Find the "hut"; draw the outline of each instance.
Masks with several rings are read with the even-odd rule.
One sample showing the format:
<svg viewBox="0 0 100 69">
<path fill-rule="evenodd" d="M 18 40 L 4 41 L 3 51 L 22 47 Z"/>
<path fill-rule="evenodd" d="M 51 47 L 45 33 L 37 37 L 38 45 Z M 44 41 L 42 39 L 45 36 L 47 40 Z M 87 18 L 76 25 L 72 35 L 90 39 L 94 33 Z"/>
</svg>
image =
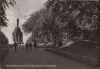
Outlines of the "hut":
<svg viewBox="0 0 100 69">
<path fill-rule="evenodd" d="M 23 34 L 19 26 L 19 18 L 17 18 L 17 26 L 15 28 L 13 34 L 12 32 L 13 38 L 14 43 L 21 44 L 23 44 Z"/>
</svg>

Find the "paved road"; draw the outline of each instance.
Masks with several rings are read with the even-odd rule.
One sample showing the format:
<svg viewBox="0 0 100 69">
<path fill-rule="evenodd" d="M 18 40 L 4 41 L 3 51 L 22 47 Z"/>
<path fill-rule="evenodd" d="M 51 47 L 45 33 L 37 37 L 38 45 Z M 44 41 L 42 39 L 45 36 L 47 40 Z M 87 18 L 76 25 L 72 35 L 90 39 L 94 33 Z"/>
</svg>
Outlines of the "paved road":
<svg viewBox="0 0 100 69">
<path fill-rule="evenodd" d="M 33 48 L 32 51 L 25 51 L 25 47 L 19 47 L 18 50 L 18 52 L 14 52 L 14 50 L 12 47 L 6 57 L 5 62 L 4 60 L 4 64 L 7 66 L 3 69 L 100 69 L 98 68 L 92 67 L 79 62 L 74 61 L 70 59 L 62 57 L 52 53 L 45 51 L 41 48 L 37 49 Z M 11 67 L 10 65 L 19 65 L 17 66 Z M 33 67 L 30 66 L 34 65 L 33 66 Z"/>
</svg>

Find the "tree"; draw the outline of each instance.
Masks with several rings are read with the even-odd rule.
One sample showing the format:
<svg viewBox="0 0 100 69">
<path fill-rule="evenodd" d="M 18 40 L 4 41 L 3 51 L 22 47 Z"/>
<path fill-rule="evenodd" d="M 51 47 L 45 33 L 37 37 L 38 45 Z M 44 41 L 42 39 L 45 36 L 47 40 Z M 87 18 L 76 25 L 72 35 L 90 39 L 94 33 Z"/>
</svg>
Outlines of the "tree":
<svg viewBox="0 0 100 69">
<path fill-rule="evenodd" d="M 13 0 L 0 0 L 0 44 L 8 44 L 8 40 L 4 33 L 1 31 L 1 28 L 7 26 L 7 23 L 6 12 L 5 12 L 8 6 L 9 8 L 10 4 L 12 6 L 14 6 L 15 1 Z M 2 40 L 1 41 L 1 39 L 2 39 Z"/>
<path fill-rule="evenodd" d="M 78 41 L 79 37 L 83 35 L 83 36 L 85 40 L 88 36 L 90 40 L 90 38 L 87 33 L 90 33 L 90 35 L 93 31 L 93 33 L 97 31 L 99 28 L 98 18 L 99 18 L 98 14 L 99 14 L 98 10 L 99 2 L 95 1 L 77 1 L 61 0 L 48 0 L 45 4 L 45 8 L 41 9 L 42 10 L 35 12 L 37 13 L 32 14 L 25 24 L 23 26 L 24 28 L 23 29 L 28 33 L 33 32 L 34 30 L 34 32 L 38 30 L 38 31 L 41 30 L 42 34 L 42 35 L 47 36 L 45 37 L 49 40 L 48 38 L 52 37 L 54 41 L 53 41 L 55 45 L 59 43 L 59 41 L 63 41 L 61 40 L 63 35 L 62 34 L 62 33 L 66 33 L 67 31 L 67 34 L 68 38 L 72 40 L 76 40 L 76 36 Z M 36 33 L 35 33 L 36 35 L 38 34 Z M 91 36 L 92 38 L 92 35 Z"/>
<path fill-rule="evenodd" d="M 73 39 L 74 36 L 75 38 L 78 34 L 78 36 L 82 35 L 79 33 L 83 33 L 85 38 L 87 35 L 86 33 L 90 31 L 90 32 L 98 30 L 96 29 L 99 28 L 98 24 L 99 26 L 98 19 L 99 21 L 98 17 L 99 19 L 98 14 L 99 13 L 98 10 L 99 12 L 97 5 L 98 7 L 99 3 L 98 1 L 77 1 L 61 0 L 48 0 L 45 5 L 47 10 L 49 10 L 52 14 L 53 16 L 58 17 L 60 17 L 58 18 L 62 20 L 60 20 L 61 22 L 59 23 L 63 23 L 65 26 L 65 30 L 72 36 L 68 36 L 71 37 Z"/>
<path fill-rule="evenodd" d="M 36 12 L 31 14 L 29 18 L 27 20 L 23 25 L 23 29 L 26 34 L 31 33 L 32 33 L 32 36 L 30 36 L 34 39 L 38 39 L 41 31 L 42 29 L 41 30 L 42 26 L 42 22 L 41 18 L 42 14 L 41 16 L 42 12 L 42 10 L 40 10 Z"/>
<path fill-rule="evenodd" d="M 8 44 L 8 40 L 6 36 L 5 36 L 3 32 L 0 31 L 0 44 Z"/>
<path fill-rule="evenodd" d="M 10 6 L 10 5 L 14 6 L 15 1 L 13 0 L 0 0 L 0 28 L 7 26 L 7 23 L 6 12 L 5 13 L 6 8 Z"/>
<path fill-rule="evenodd" d="M 41 9 L 40 11 L 38 11 L 34 13 L 33 12 L 23 25 L 23 29 L 26 34 L 29 33 L 31 33 L 36 30 L 40 28 L 41 28 L 42 24 L 40 20 L 41 13 Z"/>
<path fill-rule="evenodd" d="M 56 34 L 58 34 L 58 30 L 57 32 L 58 28 L 57 27 L 59 26 L 56 25 L 57 21 L 56 18 L 52 17 L 52 15 L 49 11 L 48 13 L 48 10 L 47 10 L 43 8 L 43 9 L 40 10 L 35 13 L 31 14 L 31 15 L 25 23 L 24 25 L 23 23 L 23 28 L 25 33 L 31 33 L 36 37 L 43 36 L 41 37 L 47 39 L 47 41 L 51 41 L 50 40 L 52 37 L 53 36 L 54 41 L 58 39 L 54 39 L 56 38 Z M 56 33 L 54 32 L 57 31 Z"/>
</svg>

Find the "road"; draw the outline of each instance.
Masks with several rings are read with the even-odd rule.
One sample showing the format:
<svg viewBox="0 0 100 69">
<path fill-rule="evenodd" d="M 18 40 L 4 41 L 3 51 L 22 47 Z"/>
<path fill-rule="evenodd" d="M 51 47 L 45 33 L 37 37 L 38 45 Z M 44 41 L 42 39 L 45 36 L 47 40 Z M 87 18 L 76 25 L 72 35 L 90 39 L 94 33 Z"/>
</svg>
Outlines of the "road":
<svg viewBox="0 0 100 69">
<path fill-rule="evenodd" d="M 84 63 L 79 62 L 66 58 L 62 57 L 52 53 L 46 51 L 45 52 L 43 48 L 36 48 L 38 49 L 34 48 L 33 47 L 32 51 L 27 51 L 26 52 L 25 47 L 19 47 L 17 52 L 16 53 L 12 47 L 6 56 L 4 63 L 5 65 L 4 69 L 100 69 L 98 68 L 97 68 L 83 64 Z M 18 66 L 13 66 L 16 65 Z"/>
</svg>

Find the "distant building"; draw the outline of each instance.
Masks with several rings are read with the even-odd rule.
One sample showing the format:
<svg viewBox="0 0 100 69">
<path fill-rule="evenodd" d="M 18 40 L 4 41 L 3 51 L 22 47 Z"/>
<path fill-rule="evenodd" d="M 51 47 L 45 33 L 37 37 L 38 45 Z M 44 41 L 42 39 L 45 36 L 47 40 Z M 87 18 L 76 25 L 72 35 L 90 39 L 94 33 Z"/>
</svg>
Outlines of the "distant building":
<svg viewBox="0 0 100 69">
<path fill-rule="evenodd" d="M 13 38 L 14 43 L 23 44 L 23 34 L 19 26 L 19 19 L 17 19 L 17 27 L 15 28 L 13 34 L 12 32 Z"/>
</svg>

